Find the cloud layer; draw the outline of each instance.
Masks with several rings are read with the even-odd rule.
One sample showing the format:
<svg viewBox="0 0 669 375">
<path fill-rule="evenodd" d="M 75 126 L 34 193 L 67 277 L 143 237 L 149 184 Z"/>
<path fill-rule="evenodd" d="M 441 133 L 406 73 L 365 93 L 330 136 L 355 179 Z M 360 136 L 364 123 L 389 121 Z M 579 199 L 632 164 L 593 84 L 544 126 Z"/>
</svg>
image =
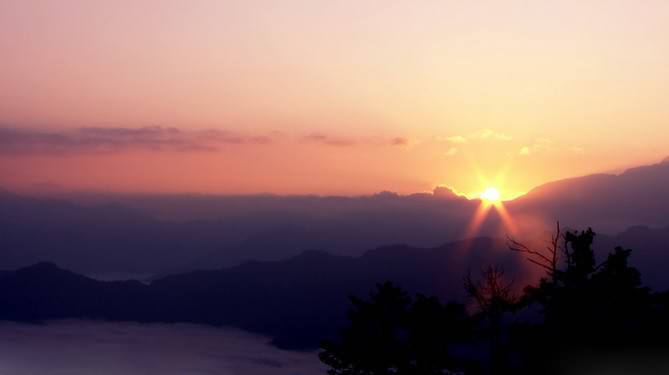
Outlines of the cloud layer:
<svg viewBox="0 0 669 375">
<path fill-rule="evenodd" d="M 267 338 L 234 329 L 222 329 L 184 324 L 155 324 L 111 323 L 84 321 L 62 321 L 38 326 L 2 322 L 0 333 L 0 373 L 42 375 L 60 373 L 79 375 L 97 374 L 101 375 L 124 374 L 129 375 L 153 373 L 166 374 L 206 374 L 293 375 L 324 374 L 325 370 L 319 362 L 315 353 L 282 351 L 267 344 Z"/>
<path fill-rule="evenodd" d="M 400 146 L 402 147 L 410 145 L 410 139 L 403 137 L 384 138 L 378 137 L 365 138 L 361 137 L 356 138 L 354 137 L 348 137 L 334 136 L 321 133 L 311 133 L 301 138 L 301 141 L 305 143 L 315 143 L 339 147 L 348 147 L 360 145 L 385 146 Z"/>
<path fill-rule="evenodd" d="M 255 135 L 251 136 L 218 130 L 186 131 L 171 127 L 151 126 L 137 128 L 115 127 L 88 127 L 62 130 L 24 129 L 5 127 L 0 127 L 0 154 L 52 154 L 89 153 L 106 153 L 132 150 L 193 152 L 216 151 L 227 145 L 250 144 L 267 144 L 272 142 L 272 137 Z"/>
<path fill-rule="evenodd" d="M 265 145 L 273 143 L 283 135 L 275 132 L 269 135 L 247 134 L 214 129 L 202 130 L 184 130 L 172 127 L 152 126 L 135 128 L 123 127 L 88 127 L 60 130 L 8 127 L 0 127 L 0 154 L 34 154 L 57 155 L 89 153 L 110 153 L 133 150 L 150 151 L 205 152 L 218 151 L 228 146 L 237 145 Z M 409 139 L 402 137 L 353 137 L 337 136 L 320 133 L 312 133 L 298 138 L 301 143 L 311 143 L 339 147 L 365 146 L 409 146 Z"/>
<path fill-rule="evenodd" d="M 506 142 L 513 140 L 511 136 L 504 133 L 498 132 L 492 129 L 485 128 L 474 132 L 463 135 L 455 135 L 444 137 L 438 137 L 436 140 L 446 142 L 452 144 L 466 144 L 476 140 L 488 140 Z"/>
</svg>

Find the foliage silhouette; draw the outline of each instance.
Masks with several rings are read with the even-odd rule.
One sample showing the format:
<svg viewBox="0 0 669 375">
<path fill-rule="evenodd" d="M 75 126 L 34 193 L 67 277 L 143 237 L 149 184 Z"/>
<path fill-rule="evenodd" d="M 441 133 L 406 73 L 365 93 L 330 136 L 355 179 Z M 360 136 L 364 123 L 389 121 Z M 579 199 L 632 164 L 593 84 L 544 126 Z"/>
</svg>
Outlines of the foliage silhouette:
<svg viewBox="0 0 669 375">
<path fill-rule="evenodd" d="M 501 267 L 492 265 L 485 268 L 481 271 L 481 281 L 474 281 L 471 274 L 467 275 L 464 280 L 464 287 L 469 297 L 475 301 L 478 307 L 478 314 L 471 318 L 480 318 L 480 320 L 487 320 L 488 326 L 482 325 L 479 330 L 484 336 L 489 338 L 490 356 L 490 369 L 497 369 L 505 367 L 504 362 L 505 362 L 506 348 L 502 345 L 503 337 L 503 320 L 506 313 L 514 311 L 518 301 L 518 297 L 512 292 L 513 281 L 506 281 L 504 271 Z"/>
<path fill-rule="evenodd" d="M 585 231 L 565 233 L 563 252 L 566 265 L 549 278 L 543 278 L 538 287 L 526 287 L 524 301 L 527 306 L 534 303 L 541 305 L 543 313 L 543 324 L 528 328 L 516 329 L 513 333 L 525 360 L 524 373 L 548 372 L 555 368 L 556 362 L 574 357 L 576 352 L 585 353 L 606 352 L 624 349 L 628 351 L 638 347 L 658 344 L 663 336 L 654 323 L 656 319 L 651 309 L 652 301 L 650 290 L 642 286 L 640 272 L 627 264 L 631 251 L 618 247 L 601 263 L 597 265 L 592 245 L 595 233 L 590 229 Z"/>
<path fill-rule="evenodd" d="M 323 342 L 321 360 L 329 366 L 330 375 L 441 374 L 456 370 L 469 374 L 477 373 L 498 374 L 553 374 L 572 359 L 615 353 L 615 358 L 630 356 L 647 348 L 667 348 L 669 301 L 669 292 L 655 293 L 643 286 L 640 272 L 627 263 L 632 250 L 617 247 L 598 265 L 592 245 L 596 234 L 591 228 L 578 232 L 567 231 L 562 233 L 559 225 L 545 250 L 536 250 L 514 239 L 509 239 L 509 249 L 525 254 L 530 262 L 542 268 L 546 272 L 537 285 L 525 287 L 523 296 L 516 296 L 502 269 L 494 265 L 483 269 L 480 280 L 474 280 L 470 274 L 464 279 L 465 290 L 478 309 L 474 314 L 467 314 L 463 306 L 452 304 L 444 306 L 436 299 L 419 296 L 413 302 L 405 292 L 389 283 L 380 284 L 369 302 L 353 298 L 354 308 L 349 315 L 350 325 L 343 333 L 339 343 Z M 474 365 L 471 358 L 452 349 L 467 346 L 480 349 L 473 355 L 478 365 Z"/>
<path fill-rule="evenodd" d="M 460 366 L 449 350 L 450 344 L 467 338 L 468 325 L 467 316 L 463 305 L 453 303 L 444 305 L 436 298 L 419 295 L 413 300 L 400 288 L 388 282 L 377 285 L 377 292 L 371 293 L 369 302 L 351 296 L 353 308 L 349 313 L 350 326 L 344 330 L 339 343 L 323 342 L 322 347 L 324 351 L 320 353 L 321 360 L 330 367 L 329 375 L 398 374 L 443 374 L 445 369 Z"/>
</svg>

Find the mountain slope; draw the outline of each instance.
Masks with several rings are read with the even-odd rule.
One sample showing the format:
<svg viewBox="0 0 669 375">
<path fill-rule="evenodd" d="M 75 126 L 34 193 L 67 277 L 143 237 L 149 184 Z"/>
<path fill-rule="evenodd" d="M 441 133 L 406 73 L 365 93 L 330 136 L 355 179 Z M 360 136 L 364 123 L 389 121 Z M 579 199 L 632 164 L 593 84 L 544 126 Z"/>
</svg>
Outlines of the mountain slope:
<svg viewBox="0 0 669 375">
<path fill-rule="evenodd" d="M 604 232 L 614 233 L 636 225 L 662 226 L 669 225 L 669 163 L 663 162 L 657 164 L 629 169 L 618 175 L 598 174 L 553 182 L 537 187 L 524 196 L 507 204 L 512 215 L 522 216 L 527 215 L 537 215 L 554 220 L 559 220 L 573 227 L 583 227 L 590 226 Z"/>
<path fill-rule="evenodd" d="M 11 272 L 0 273 L 0 319 L 24 320 L 31 321 L 46 319 L 79 318 L 172 322 L 177 321 L 234 326 L 273 336 L 275 344 L 288 348 L 314 347 L 322 338 L 334 336 L 344 321 L 350 295 L 366 296 L 376 283 L 391 280 L 410 291 L 440 296 L 443 300 L 463 300 L 462 279 L 469 269 L 476 273 L 482 264 L 503 264 L 510 274 L 524 275 L 518 255 L 505 250 L 505 242 L 483 238 L 434 248 L 421 249 L 404 246 L 394 246 L 375 249 L 360 257 L 337 256 L 318 251 L 308 251 L 283 261 L 267 262 L 250 262 L 231 268 L 174 275 L 160 279 L 148 286 L 137 282 L 100 282 L 60 269 L 53 265 L 44 263 Z M 519 287 L 524 284 L 518 280 Z"/>
<path fill-rule="evenodd" d="M 201 268 L 212 268 L 234 265 L 249 259 L 270 260 L 281 259 L 311 248 L 318 248 L 345 255 L 359 255 L 367 249 L 382 243 L 410 243 L 417 246 L 434 246 L 445 241 L 457 240 L 477 203 L 440 194 L 427 194 L 402 197 L 391 194 L 355 198 L 341 197 L 276 197 L 270 196 L 205 198 L 205 202 L 218 210 L 218 217 L 184 221 L 157 219 L 138 208 L 130 208 L 124 203 L 105 202 L 83 205 L 55 199 L 36 199 L 8 194 L 0 195 L 0 247 L 3 253 L 0 259 L 0 268 L 18 268 L 40 261 L 49 260 L 82 273 L 118 272 L 162 274 Z M 179 204 L 188 204 L 176 198 Z"/>
<path fill-rule="evenodd" d="M 250 259 L 275 260 L 295 255 L 306 249 L 324 249 L 334 254 L 355 256 L 374 246 L 385 243 L 403 243 L 421 247 L 432 247 L 444 242 L 461 240 L 466 234 L 503 237 L 508 230 L 501 225 L 500 217 L 493 212 L 487 216 L 478 233 L 469 233 L 467 229 L 479 205 L 479 201 L 462 199 L 443 187 L 433 192 L 403 196 L 387 192 L 365 197 L 273 196 L 130 196 L 114 195 L 80 198 L 80 204 L 52 198 L 36 199 L 0 192 L 0 268 L 12 269 L 47 260 L 81 273 L 112 273 L 163 274 L 235 265 Z M 664 227 L 669 224 L 669 162 L 631 169 L 619 175 L 598 174 L 549 183 L 536 188 L 526 195 L 505 204 L 518 230 L 516 237 L 520 239 L 532 238 L 553 228 L 556 219 L 569 228 L 593 227 L 597 232 L 614 234 L 634 226 Z M 190 220 L 166 219 L 171 211 Z"/>
</svg>

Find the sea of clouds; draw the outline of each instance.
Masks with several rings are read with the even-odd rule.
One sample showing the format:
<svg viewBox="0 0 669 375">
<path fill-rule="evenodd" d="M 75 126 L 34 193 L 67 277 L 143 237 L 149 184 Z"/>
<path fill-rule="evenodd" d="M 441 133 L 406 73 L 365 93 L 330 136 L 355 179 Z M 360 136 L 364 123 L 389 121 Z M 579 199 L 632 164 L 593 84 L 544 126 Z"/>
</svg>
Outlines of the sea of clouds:
<svg viewBox="0 0 669 375">
<path fill-rule="evenodd" d="M 302 375 L 325 374 L 325 367 L 319 362 L 315 352 L 297 352 L 281 350 L 269 345 L 267 338 L 231 328 L 216 328 L 187 324 L 155 324 L 119 323 L 71 320 L 54 322 L 44 325 L 34 325 L 4 322 L 0 324 L 0 375 L 155 375 Z"/>
</svg>

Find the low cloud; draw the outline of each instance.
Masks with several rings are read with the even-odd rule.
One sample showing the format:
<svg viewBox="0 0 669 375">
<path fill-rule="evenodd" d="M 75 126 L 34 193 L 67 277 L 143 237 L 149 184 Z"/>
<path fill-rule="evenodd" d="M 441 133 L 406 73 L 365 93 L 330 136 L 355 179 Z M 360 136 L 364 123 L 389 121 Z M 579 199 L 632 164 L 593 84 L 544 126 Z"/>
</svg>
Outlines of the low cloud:
<svg viewBox="0 0 669 375">
<path fill-rule="evenodd" d="M 149 151 L 160 152 L 165 151 L 188 152 L 216 152 L 230 146 L 241 145 L 267 145 L 279 140 L 289 140 L 290 138 L 276 131 L 264 134 L 250 134 L 216 129 L 188 130 L 173 127 L 151 126 L 135 128 L 127 127 L 89 127 L 62 129 L 43 129 L 0 126 L 0 155 L 66 155 L 100 153 L 111 153 L 127 151 Z M 337 147 L 349 147 L 362 145 L 375 146 L 410 147 L 413 143 L 407 137 L 355 137 L 337 136 L 320 133 L 312 133 L 296 139 L 303 143 L 311 143 Z"/>
<path fill-rule="evenodd" d="M 39 325 L 0 322 L 0 341 L 13 343 L 0 353 L 1 373 L 41 375 L 60 373 L 74 375 L 107 374 L 142 375 L 149 373 L 156 374 L 189 374 L 196 375 L 241 373 L 251 375 L 325 374 L 325 366 L 318 361 L 317 353 L 281 350 L 268 344 L 269 338 L 230 328 L 216 328 L 186 324 L 149 324 L 82 321 L 57 321 Z"/>
<path fill-rule="evenodd" d="M 541 152 L 548 151 L 553 148 L 553 141 L 547 138 L 543 138 L 536 141 L 535 143 L 521 147 L 518 153 L 522 156 L 527 156 Z"/>
<path fill-rule="evenodd" d="M 458 148 L 452 147 L 451 146 L 443 155 L 448 157 L 456 155 L 458 152 L 459 151 Z"/>
<path fill-rule="evenodd" d="M 301 141 L 307 143 L 313 143 L 339 147 L 349 147 L 361 145 L 386 146 L 392 146 L 407 147 L 411 145 L 410 139 L 404 137 L 382 138 L 377 137 L 373 138 L 358 138 L 335 136 L 319 133 L 311 133 L 301 138 Z"/>
<path fill-rule="evenodd" d="M 272 142 L 272 137 L 261 135 L 244 135 L 226 131 L 213 129 L 191 131 L 170 127 L 151 126 L 137 128 L 115 127 L 87 127 L 72 129 L 53 130 L 0 127 L 0 154 L 52 154 L 56 155 L 84 153 L 111 153 L 132 150 L 155 151 L 203 152 L 217 151 L 227 145 L 253 144 L 264 145 Z"/>
<path fill-rule="evenodd" d="M 468 139 L 464 136 L 456 135 L 457 136 L 453 136 L 440 138 L 438 139 L 449 143 L 456 144 L 464 144 L 468 143 Z"/>
<path fill-rule="evenodd" d="M 409 146 L 410 143 L 408 138 L 400 137 L 395 137 L 390 140 L 390 144 L 394 146 Z"/>
<path fill-rule="evenodd" d="M 506 134 L 494 131 L 494 130 L 486 128 L 479 131 L 473 134 L 472 136 L 481 139 L 487 139 L 501 141 L 511 141 L 512 137 Z"/>
<path fill-rule="evenodd" d="M 512 140 L 511 136 L 504 133 L 498 132 L 488 128 L 485 128 L 478 131 L 464 135 L 455 135 L 443 137 L 437 137 L 437 141 L 451 143 L 449 144 L 460 145 L 467 144 L 474 141 L 481 140 L 498 141 L 503 142 L 507 142 Z"/>
<path fill-rule="evenodd" d="M 319 133 L 313 133 L 303 137 L 302 141 L 310 143 L 318 143 L 327 145 L 332 146 L 343 147 L 347 147 L 356 145 L 358 143 L 353 139 L 348 138 L 331 136 Z"/>
</svg>

